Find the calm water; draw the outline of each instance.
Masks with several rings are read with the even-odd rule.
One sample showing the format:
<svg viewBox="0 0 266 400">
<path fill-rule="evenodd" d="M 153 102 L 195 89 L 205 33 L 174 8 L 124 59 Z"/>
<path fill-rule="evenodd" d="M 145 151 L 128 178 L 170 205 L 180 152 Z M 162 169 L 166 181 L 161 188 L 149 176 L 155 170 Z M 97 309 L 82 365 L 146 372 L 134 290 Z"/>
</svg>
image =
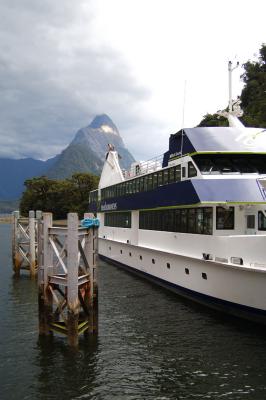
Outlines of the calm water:
<svg viewBox="0 0 266 400">
<path fill-rule="evenodd" d="M 26 276 L 16 280 L 12 277 L 10 225 L 0 225 L 0 309 L 1 313 L 0 332 L 0 399 L 107 399 L 162 399 L 266 399 L 266 329 L 257 327 L 218 315 L 180 299 L 176 296 L 114 267 L 101 262 L 99 285 L 100 294 L 99 335 L 87 342 L 83 340 L 77 353 L 69 350 L 64 339 L 40 341 L 38 337 L 36 284 Z"/>
</svg>

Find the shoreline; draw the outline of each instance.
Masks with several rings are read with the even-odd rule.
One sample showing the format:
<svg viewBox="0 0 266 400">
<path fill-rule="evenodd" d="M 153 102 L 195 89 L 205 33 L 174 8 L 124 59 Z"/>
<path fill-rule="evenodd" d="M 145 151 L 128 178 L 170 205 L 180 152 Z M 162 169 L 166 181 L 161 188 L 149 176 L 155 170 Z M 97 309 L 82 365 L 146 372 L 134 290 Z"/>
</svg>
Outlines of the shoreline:
<svg viewBox="0 0 266 400">
<path fill-rule="evenodd" d="M 0 224 L 11 224 L 12 222 L 12 215 L 8 216 L 10 215 L 5 215 L 7 216 L 0 216 Z"/>
</svg>

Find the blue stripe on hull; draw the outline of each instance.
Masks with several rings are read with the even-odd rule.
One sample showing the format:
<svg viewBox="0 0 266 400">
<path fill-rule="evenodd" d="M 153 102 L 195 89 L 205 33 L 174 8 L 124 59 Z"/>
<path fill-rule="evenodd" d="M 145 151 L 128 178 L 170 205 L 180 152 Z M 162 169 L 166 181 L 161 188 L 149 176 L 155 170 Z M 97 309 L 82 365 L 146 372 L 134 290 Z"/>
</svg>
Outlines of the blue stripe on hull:
<svg viewBox="0 0 266 400">
<path fill-rule="evenodd" d="M 266 310 L 259 309 L 223 300 L 188 289 L 170 282 L 164 280 L 147 273 L 126 265 L 102 255 L 98 255 L 103 260 L 124 268 L 137 275 L 145 278 L 149 280 L 186 298 L 192 300 L 196 301 L 201 304 L 237 317 L 243 318 L 266 325 Z"/>
</svg>

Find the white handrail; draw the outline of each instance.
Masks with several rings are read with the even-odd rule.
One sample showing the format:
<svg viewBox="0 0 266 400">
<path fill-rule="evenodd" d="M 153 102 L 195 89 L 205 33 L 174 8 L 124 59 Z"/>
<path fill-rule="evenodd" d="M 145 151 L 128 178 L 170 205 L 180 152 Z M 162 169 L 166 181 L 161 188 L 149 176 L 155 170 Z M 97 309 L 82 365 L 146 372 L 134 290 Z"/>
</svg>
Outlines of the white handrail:
<svg viewBox="0 0 266 400">
<path fill-rule="evenodd" d="M 146 161 L 140 162 L 136 162 L 132 164 L 130 169 L 128 170 L 123 171 L 124 177 L 127 180 L 137 176 L 143 175 L 149 173 L 154 172 L 162 168 L 162 165 L 164 153 L 160 155 Z"/>
</svg>

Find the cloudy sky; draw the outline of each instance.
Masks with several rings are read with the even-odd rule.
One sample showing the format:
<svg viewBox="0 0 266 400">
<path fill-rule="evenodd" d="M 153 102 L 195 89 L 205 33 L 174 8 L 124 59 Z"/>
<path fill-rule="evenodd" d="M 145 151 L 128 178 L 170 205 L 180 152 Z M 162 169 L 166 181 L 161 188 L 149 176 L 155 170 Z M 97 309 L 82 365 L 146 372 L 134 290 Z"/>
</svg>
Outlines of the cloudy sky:
<svg viewBox="0 0 266 400">
<path fill-rule="evenodd" d="M 78 129 L 89 124 L 94 116 L 100 113 L 107 113 L 117 126 L 128 148 L 137 159 L 145 159 L 160 154 L 166 149 L 169 135 L 182 127 L 183 115 L 183 103 L 185 103 L 184 126 L 195 126 L 205 114 L 226 107 L 228 99 L 227 68 L 228 60 L 243 62 L 256 58 L 261 44 L 266 42 L 265 19 L 266 3 L 261 0 L 254 0 L 248 3 L 238 0 L 114 0 L 0 0 L 0 157 L 24 158 L 29 156 L 42 159 L 46 159 L 60 152 L 73 138 Z M 234 71 L 233 96 L 240 94 L 241 88 L 240 76 L 242 72 L 240 68 Z"/>
</svg>

